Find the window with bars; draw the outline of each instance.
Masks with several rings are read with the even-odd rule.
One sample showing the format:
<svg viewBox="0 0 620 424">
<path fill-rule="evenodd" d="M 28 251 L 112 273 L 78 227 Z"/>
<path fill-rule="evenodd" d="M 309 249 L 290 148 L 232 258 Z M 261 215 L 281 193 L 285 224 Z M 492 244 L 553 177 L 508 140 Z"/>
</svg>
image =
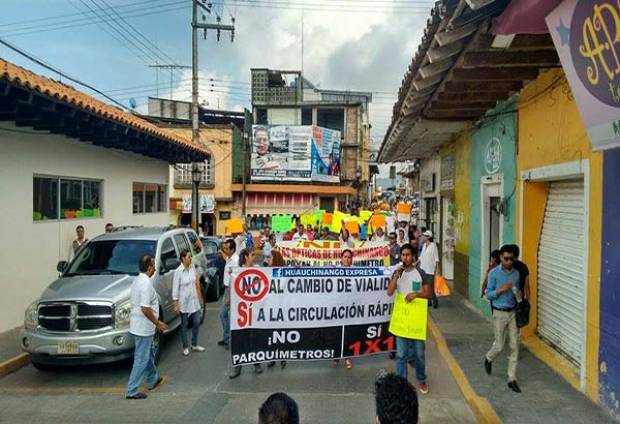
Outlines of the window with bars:
<svg viewBox="0 0 620 424">
<path fill-rule="evenodd" d="M 54 176 L 40 176 L 34 175 L 33 180 L 33 221 L 98 217 L 102 216 L 102 192 L 103 180 L 96 180 L 58 177 Z"/>
<path fill-rule="evenodd" d="M 148 183 L 134 182 L 132 193 L 133 214 L 151 213 L 159 213 L 167 211 L 167 204 L 168 198 L 166 185 Z"/>
<path fill-rule="evenodd" d="M 190 163 L 175 164 L 175 184 L 182 185 L 190 185 L 193 183 L 192 176 L 192 164 Z M 198 164 L 203 176 L 203 178 L 201 183 L 209 185 L 213 184 L 213 171 L 212 158 Z"/>
</svg>

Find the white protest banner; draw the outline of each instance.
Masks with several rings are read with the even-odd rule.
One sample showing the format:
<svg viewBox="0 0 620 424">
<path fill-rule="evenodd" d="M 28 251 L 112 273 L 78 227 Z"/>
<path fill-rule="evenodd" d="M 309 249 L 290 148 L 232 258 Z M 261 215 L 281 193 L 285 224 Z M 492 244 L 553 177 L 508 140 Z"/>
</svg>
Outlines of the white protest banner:
<svg viewBox="0 0 620 424">
<path fill-rule="evenodd" d="M 320 266 L 339 266 L 343 250 L 348 249 L 352 251 L 353 255 L 353 266 L 364 267 L 376 267 L 389 266 L 390 249 L 388 242 L 367 242 L 365 241 L 356 243 L 354 247 L 350 247 L 338 241 L 327 241 L 323 240 L 311 241 L 299 240 L 301 241 L 286 241 L 278 242 L 276 247 L 287 264 L 313 267 Z"/>
<path fill-rule="evenodd" d="M 310 360 L 333 359 L 374 354 L 395 350 L 395 339 L 387 332 L 394 300 L 386 294 L 392 272 L 386 268 L 329 267 L 305 268 L 238 268 L 234 274 L 231 290 L 231 353 L 233 366 L 277 360 Z"/>
</svg>

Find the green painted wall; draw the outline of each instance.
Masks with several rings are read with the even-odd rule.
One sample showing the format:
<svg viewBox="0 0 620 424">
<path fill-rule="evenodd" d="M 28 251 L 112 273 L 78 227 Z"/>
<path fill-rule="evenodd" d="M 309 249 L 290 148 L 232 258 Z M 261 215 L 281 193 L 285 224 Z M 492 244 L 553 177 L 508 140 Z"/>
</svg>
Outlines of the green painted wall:
<svg viewBox="0 0 620 424">
<path fill-rule="evenodd" d="M 516 200 L 516 187 L 517 182 L 516 173 L 516 100 L 512 100 L 505 102 L 500 102 L 497 107 L 487 113 L 487 118 L 480 127 L 472 130 L 471 170 L 470 189 L 470 231 L 469 254 L 469 281 L 468 288 L 470 301 L 486 314 L 490 315 L 490 309 L 489 304 L 480 298 L 480 289 L 484 271 L 488 262 L 488 256 L 481 262 L 482 236 L 482 218 L 481 181 L 484 176 L 501 174 L 503 178 L 503 199 L 507 199 L 505 213 L 499 217 L 503 220 L 503 229 L 500 244 L 511 244 L 515 242 Z M 492 161 L 487 160 L 489 147 L 499 144 L 501 155 L 495 166 Z M 491 140 L 498 140 L 498 143 Z"/>
</svg>

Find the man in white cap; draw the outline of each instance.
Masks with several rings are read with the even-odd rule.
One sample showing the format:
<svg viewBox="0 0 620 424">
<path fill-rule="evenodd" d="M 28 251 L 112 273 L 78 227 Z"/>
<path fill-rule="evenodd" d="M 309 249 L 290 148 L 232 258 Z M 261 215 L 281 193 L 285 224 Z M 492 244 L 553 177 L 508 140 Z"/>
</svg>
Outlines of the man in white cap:
<svg viewBox="0 0 620 424">
<path fill-rule="evenodd" d="M 420 258 L 420 267 L 426 274 L 435 276 L 438 271 L 439 256 L 437 247 L 433 239 L 433 235 L 430 230 L 426 230 L 423 234 L 425 241 Z M 433 279 L 433 287 L 431 303 L 435 310 L 438 306 L 438 302 L 434 287 L 434 277 Z"/>
</svg>

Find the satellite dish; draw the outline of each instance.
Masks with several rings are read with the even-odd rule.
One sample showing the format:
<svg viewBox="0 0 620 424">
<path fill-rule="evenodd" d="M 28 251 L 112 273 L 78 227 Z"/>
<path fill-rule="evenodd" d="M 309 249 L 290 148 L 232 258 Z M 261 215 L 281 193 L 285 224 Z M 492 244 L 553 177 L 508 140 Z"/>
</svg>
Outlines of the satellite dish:
<svg viewBox="0 0 620 424">
<path fill-rule="evenodd" d="M 135 99 L 136 98 L 130 98 L 129 101 L 129 105 L 131 109 L 135 109 L 137 107 L 137 103 Z"/>
</svg>

